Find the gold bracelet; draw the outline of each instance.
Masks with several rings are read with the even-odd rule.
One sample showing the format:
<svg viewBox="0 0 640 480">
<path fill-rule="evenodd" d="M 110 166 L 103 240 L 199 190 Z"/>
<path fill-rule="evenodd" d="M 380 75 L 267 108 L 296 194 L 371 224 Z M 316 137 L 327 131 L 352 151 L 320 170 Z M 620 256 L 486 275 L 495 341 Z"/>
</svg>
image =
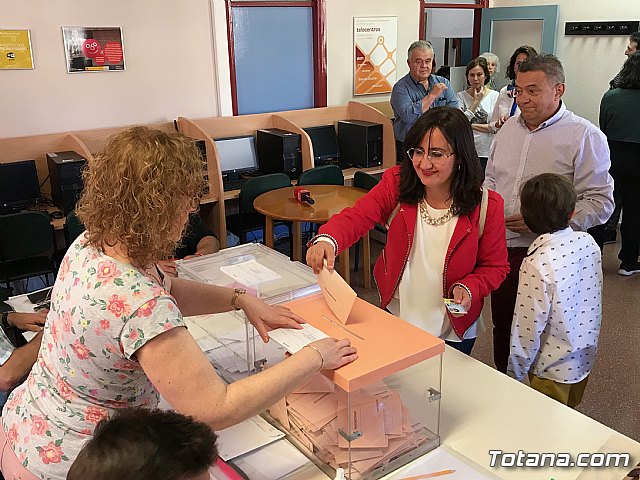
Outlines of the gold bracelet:
<svg viewBox="0 0 640 480">
<path fill-rule="evenodd" d="M 310 344 L 309 344 L 305 346 L 308 347 L 314 350 L 320 355 L 321 361 L 321 365 L 319 369 L 316 371 L 320 371 L 323 370 L 324 366 L 324 359 L 322 354 L 318 348 Z"/>
<path fill-rule="evenodd" d="M 241 310 L 241 308 L 237 306 L 236 307 L 236 302 L 239 296 L 245 294 L 246 294 L 246 289 L 235 288 L 233 292 L 231 300 L 231 305 L 234 310 Z"/>
</svg>

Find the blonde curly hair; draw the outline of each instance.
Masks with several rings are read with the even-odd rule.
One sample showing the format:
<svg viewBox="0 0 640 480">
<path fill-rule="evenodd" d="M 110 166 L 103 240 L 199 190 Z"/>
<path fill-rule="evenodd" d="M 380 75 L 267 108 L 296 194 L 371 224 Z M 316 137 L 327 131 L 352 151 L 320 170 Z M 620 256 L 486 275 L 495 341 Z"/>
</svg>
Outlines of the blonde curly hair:
<svg viewBox="0 0 640 480">
<path fill-rule="evenodd" d="M 90 162 L 83 173 L 84 189 L 75 212 L 86 228 L 88 241 L 92 245 L 101 250 L 118 242 L 134 266 L 145 268 L 171 255 L 177 246 L 176 229 L 187 226 L 178 224 L 183 208 L 197 209 L 204 187 L 204 181 L 202 160 L 193 141 L 179 134 L 170 134 L 144 127 L 134 127 L 111 136 L 101 152 Z"/>
</svg>

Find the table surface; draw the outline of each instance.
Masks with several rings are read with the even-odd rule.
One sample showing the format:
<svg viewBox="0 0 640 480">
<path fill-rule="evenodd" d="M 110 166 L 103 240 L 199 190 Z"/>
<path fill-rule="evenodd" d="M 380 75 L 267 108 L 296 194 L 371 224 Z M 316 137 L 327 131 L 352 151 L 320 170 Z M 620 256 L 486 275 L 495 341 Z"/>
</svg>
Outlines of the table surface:
<svg viewBox="0 0 640 480">
<path fill-rule="evenodd" d="M 605 443 L 609 443 L 616 452 L 630 453 L 635 462 L 640 461 L 640 444 L 577 411 L 563 405 L 486 365 L 447 346 L 444 353 L 443 364 L 440 438 L 441 442 L 499 478 L 507 480 L 577 480 L 620 480 L 636 463 L 627 468 L 598 468 L 584 469 L 579 467 L 565 468 L 491 468 L 489 450 L 497 450 L 517 454 L 519 450 L 528 453 L 570 453 L 574 461 L 579 453 L 597 453 Z M 327 476 L 318 469 L 286 477 L 290 480 L 326 480 Z M 402 473 L 410 464 L 388 476 L 402 478 Z"/>
<path fill-rule="evenodd" d="M 348 186 L 334 185 L 307 185 L 303 187 L 311 192 L 311 196 L 315 203 L 310 205 L 296 201 L 293 196 L 294 187 L 288 187 L 270 191 L 258 196 L 254 201 L 254 208 L 259 212 L 274 219 L 318 223 L 327 222 L 333 215 L 338 213 L 346 207 L 352 206 L 355 202 L 366 194 L 366 190 Z"/>
</svg>

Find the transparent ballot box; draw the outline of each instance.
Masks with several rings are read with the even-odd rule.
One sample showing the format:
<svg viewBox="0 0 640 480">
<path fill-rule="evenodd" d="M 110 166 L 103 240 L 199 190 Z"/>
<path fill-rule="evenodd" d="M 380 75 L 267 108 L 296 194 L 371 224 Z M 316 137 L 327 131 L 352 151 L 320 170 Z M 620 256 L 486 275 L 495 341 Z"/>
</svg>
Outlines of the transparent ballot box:
<svg viewBox="0 0 640 480">
<path fill-rule="evenodd" d="M 216 253 L 177 262 L 178 276 L 204 283 L 234 288 L 242 288 L 271 304 L 277 304 L 320 291 L 316 277 L 310 268 L 298 262 L 293 262 L 286 256 L 261 244 L 250 243 L 222 250 Z"/>
<path fill-rule="evenodd" d="M 177 262 L 178 276 L 200 282 L 234 288 L 241 288 L 271 304 L 277 304 L 320 292 L 316 277 L 310 268 L 298 262 L 293 262 L 286 256 L 261 244 L 246 244 L 222 250 L 216 253 Z M 232 311 L 224 313 L 185 318 L 187 327 L 209 359 L 224 379 L 231 382 L 256 372 L 261 368 L 281 361 L 286 350 L 275 342 L 264 343 L 242 311 Z"/>
<path fill-rule="evenodd" d="M 333 315 L 320 293 L 290 301 L 285 305 L 304 318 L 311 325 L 329 336 L 337 338 L 350 338 L 353 345 L 357 347 L 359 359 L 333 372 L 315 373 L 293 392 L 270 408 L 268 418 L 288 434 L 287 438 L 332 479 L 338 467 L 344 468 L 346 479 L 378 479 L 439 446 L 440 401 L 443 341 L 361 299 L 357 298 L 346 324 L 339 322 Z"/>
</svg>

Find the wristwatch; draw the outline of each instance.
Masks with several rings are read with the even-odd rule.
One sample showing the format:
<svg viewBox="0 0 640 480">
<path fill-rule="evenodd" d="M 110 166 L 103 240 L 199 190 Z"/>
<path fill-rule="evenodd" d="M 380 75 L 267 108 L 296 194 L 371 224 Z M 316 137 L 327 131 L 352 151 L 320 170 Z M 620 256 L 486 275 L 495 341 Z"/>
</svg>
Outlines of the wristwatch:
<svg viewBox="0 0 640 480">
<path fill-rule="evenodd" d="M 9 314 L 14 312 L 7 311 L 5 312 L 3 312 L 1 316 L 1 324 L 3 328 L 11 328 L 14 326 L 9 323 L 8 318 Z"/>
<path fill-rule="evenodd" d="M 236 288 L 235 287 L 231 300 L 231 305 L 234 310 L 240 310 L 242 309 L 236 306 L 236 302 L 239 296 L 243 294 L 246 294 L 246 289 Z"/>
</svg>

